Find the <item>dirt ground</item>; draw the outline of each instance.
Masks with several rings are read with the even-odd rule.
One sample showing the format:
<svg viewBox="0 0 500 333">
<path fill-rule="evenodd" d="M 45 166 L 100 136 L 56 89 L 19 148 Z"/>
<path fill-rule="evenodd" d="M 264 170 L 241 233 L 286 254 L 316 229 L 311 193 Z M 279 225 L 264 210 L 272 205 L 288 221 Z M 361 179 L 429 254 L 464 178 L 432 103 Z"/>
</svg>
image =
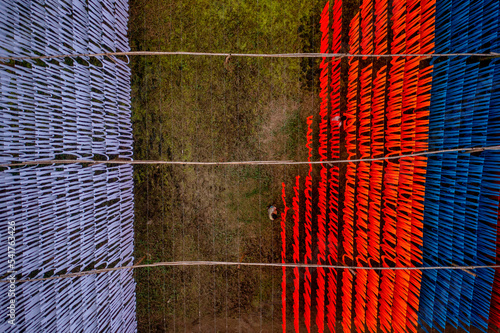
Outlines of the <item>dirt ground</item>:
<svg viewBox="0 0 500 333">
<path fill-rule="evenodd" d="M 317 84 L 319 60 L 230 58 L 172 56 L 168 57 L 137 57 L 131 59 L 134 142 L 135 159 L 191 161 L 300 160 L 307 158 L 305 143 L 307 127 L 306 117 L 319 111 Z M 136 166 L 134 170 L 135 184 L 135 259 L 144 263 L 180 260 L 202 260 L 256 262 L 280 262 L 280 225 L 269 220 L 266 207 L 274 202 L 281 210 L 281 184 L 286 182 L 290 206 L 294 176 L 305 173 L 306 168 L 293 166 Z M 274 1 L 263 1 L 250 5 L 241 1 L 196 1 L 188 5 L 181 1 L 156 1 L 136 0 L 130 2 L 129 38 L 133 50 L 168 50 L 238 52 L 311 52 L 319 43 L 319 17 L 324 1 L 292 1 L 280 6 Z M 271 332 L 281 330 L 281 269 L 247 267 L 195 267 L 154 268 L 135 271 L 139 331 L 214 331 L 229 332 L 238 330 Z"/>
</svg>

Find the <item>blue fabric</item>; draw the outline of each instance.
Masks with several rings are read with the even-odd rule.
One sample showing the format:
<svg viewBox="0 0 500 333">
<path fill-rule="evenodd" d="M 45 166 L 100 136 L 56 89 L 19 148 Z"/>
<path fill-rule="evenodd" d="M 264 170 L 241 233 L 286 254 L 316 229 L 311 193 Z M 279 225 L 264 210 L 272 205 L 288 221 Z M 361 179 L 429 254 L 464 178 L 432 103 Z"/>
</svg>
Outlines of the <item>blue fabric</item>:
<svg viewBox="0 0 500 333">
<path fill-rule="evenodd" d="M 16 268 L 22 278 L 48 276 L 97 268 L 132 265 L 133 259 L 133 168 L 129 165 L 115 166 L 62 165 L 28 166 L 0 171 L 0 222 L 14 221 L 16 225 Z M 78 158 L 132 158 L 132 132 L 130 102 L 130 68 L 120 59 L 98 58 L 90 64 L 83 56 L 80 62 L 61 59 L 39 61 L 0 63 L 0 163 L 7 163 L 58 158 L 68 155 Z M 7 292 L 0 293 L 0 332 L 135 332 L 137 327 L 135 315 L 135 283 L 131 271 L 123 270 L 91 276 L 16 284 L 16 327 L 6 322 L 9 300 Z M 0 56 L 33 56 L 43 54 L 67 54 L 115 51 L 129 51 L 127 32 L 128 6 L 126 1 L 96 0 L 62 0 L 12 1 L 0 0 Z M 7 224 L 0 229 L 0 250 L 7 254 Z M 9 268 L 7 260 L 1 260 L 0 269 L 3 275 Z"/>
<path fill-rule="evenodd" d="M 479 154 L 448 153 L 429 156 L 427 168 L 425 201 L 423 246 L 424 266 L 443 265 L 480 265 L 495 264 L 496 225 L 498 220 L 499 166 L 499 152 L 484 152 Z M 429 121 L 429 148 L 437 150 L 464 147 L 482 147 L 500 144 L 500 100 L 498 67 L 498 60 L 481 60 L 473 58 L 457 57 L 444 59 L 438 58 L 433 60 L 433 75 Z M 472 326 L 486 331 L 494 274 L 493 270 L 476 271 L 477 278 L 461 271 L 423 272 L 418 322 L 425 328 L 435 328 L 442 333 L 446 325 L 459 326 L 467 330 Z M 498 22 L 499 1 L 485 1 L 445 0 L 436 3 L 435 53 L 489 52 L 498 48 Z"/>
</svg>

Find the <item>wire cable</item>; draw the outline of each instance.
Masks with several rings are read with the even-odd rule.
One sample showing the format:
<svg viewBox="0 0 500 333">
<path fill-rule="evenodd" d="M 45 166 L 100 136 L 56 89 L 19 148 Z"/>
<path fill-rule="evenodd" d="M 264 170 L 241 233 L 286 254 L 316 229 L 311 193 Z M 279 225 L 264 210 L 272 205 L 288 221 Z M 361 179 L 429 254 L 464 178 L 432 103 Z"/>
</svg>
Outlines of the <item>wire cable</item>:
<svg viewBox="0 0 500 333">
<path fill-rule="evenodd" d="M 459 56 L 468 57 L 472 56 L 485 57 L 500 57 L 500 53 L 445 53 L 401 54 L 370 54 L 330 53 L 273 53 L 269 54 L 263 53 L 227 53 L 205 52 L 164 51 L 131 51 L 129 52 L 117 52 L 95 53 L 64 54 L 60 55 L 30 56 L 0 57 L 0 61 L 20 61 L 25 60 L 50 59 L 72 57 L 107 57 L 126 56 L 152 56 L 175 55 L 201 56 L 234 57 L 278 58 L 342 58 L 346 57 L 349 58 L 353 57 L 358 58 L 377 58 L 400 57 L 455 57 Z"/>
<path fill-rule="evenodd" d="M 150 160 L 114 160 L 98 161 L 82 159 L 78 160 L 47 160 L 31 161 L 17 162 L 6 164 L 0 164 L 0 167 L 12 167 L 32 165 L 63 164 L 73 164 L 77 163 L 90 164 L 128 164 L 132 165 L 153 164 L 186 165 L 290 165 L 313 164 L 337 164 L 359 162 L 365 162 L 389 160 L 399 159 L 420 156 L 424 156 L 451 152 L 470 153 L 479 153 L 485 151 L 489 151 L 500 150 L 500 144 L 493 146 L 447 149 L 445 150 L 433 150 L 409 154 L 405 154 L 393 156 L 387 156 L 376 158 L 370 158 L 346 160 L 308 161 L 277 160 L 259 161 L 232 161 L 226 162 L 176 161 Z"/>
<path fill-rule="evenodd" d="M 16 280 L 16 283 L 43 281 L 66 278 L 71 278 L 102 273 L 111 271 L 135 269 L 151 267 L 176 266 L 238 266 L 279 267 L 315 268 L 358 270 L 367 270 L 410 271 L 414 270 L 418 271 L 429 270 L 461 270 L 488 269 L 500 269 L 500 265 L 488 265 L 466 266 L 426 266 L 418 267 L 414 266 L 408 267 L 372 267 L 356 266 L 334 265 L 305 264 L 295 263 L 275 263 L 243 262 L 206 261 L 174 261 L 170 262 L 161 262 L 150 264 L 135 265 L 101 269 L 66 274 L 44 278 L 27 279 L 21 280 Z M 10 280 L 0 280 L 0 283 L 10 283 Z"/>
</svg>

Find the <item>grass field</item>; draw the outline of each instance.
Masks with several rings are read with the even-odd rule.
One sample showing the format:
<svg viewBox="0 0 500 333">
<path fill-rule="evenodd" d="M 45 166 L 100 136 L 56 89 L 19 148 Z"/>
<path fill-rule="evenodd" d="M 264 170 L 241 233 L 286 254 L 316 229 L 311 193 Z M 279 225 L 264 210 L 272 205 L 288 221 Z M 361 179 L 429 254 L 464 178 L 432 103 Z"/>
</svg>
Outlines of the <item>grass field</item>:
<svg viewBox="0 0 500 333">
<path fill-rule="evenodd" d="M 202 161 L 276 160 L 305 160 L 306 116 L 319 113 L 318 89 L 319 59 L 274 59 L 168 56 L 164 57 L 135 57 L 130 60 L 133 75 L 132 92 L 135 159 Z M 281 183 L 286 182 L 289 197 L 295 174 L 305 174 L 306 168 L 277 166 L 135 166 L 135 258 L 143 263 L 179 260 L 208 260 L 258 262 L 280 262 L 280 226 L 268 220 L 266 206 L 273 203 L 281 205 Z M 144 50 L 254 53 L 318 52 L 320 43 L 319 20 L 325 1 L 310 0 L 242 2 L 237 0 L 219 1 L 162 1 L 134 0 L 130 3 L 129 36 L 132 50 Z M 221 267 L 155 268 L 134 271 L 137 284 L 137 317 L 140 331 L 204 331 L 216 329 L 220 331 L 275 331 L 281 329 L 280 288 L 281 270 L 242 267 Z M 343 9 L 348 18 L 350 8 L 348 3 Z"/>
</svg>

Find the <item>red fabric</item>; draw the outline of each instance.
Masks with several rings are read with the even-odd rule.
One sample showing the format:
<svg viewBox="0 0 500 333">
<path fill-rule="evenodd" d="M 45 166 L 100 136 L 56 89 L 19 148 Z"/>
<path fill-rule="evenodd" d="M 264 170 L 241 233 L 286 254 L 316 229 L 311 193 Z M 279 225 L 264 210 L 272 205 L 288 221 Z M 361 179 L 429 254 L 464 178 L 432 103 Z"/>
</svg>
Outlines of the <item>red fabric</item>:
<svg viewBox="0 0 500 333">
<path fill-rule="evenodd" d="M 368 251 L 369 258 L 368 262 L 370 266 L 376 266 L 380 265 L 380 222 L 381 212 L 383 169 L 384 161 L 371 161 L 370 171 L 369 210 Z M 387 69 L 384 65 L 378 72 L 374 81 L 372 108 L 372 122 L 371 139 L 372 157 L 381 157 L 384 153 L 384 145 L 385 105 L 385 98 Z M 368 281 L 366 319 L 367 332 L 377 332 L 378 304 L 380 277 L 380 273 L 376 271 L 368 271 Z"/>
<path fill-rule="evenodd" d="M 377 332 L 378 305 L 379 294 L 380 272 L 373 270 L 369 270 L 367 273 L 367 286 L 368 284 L 366 295 L 367 300 L 366 307 L 366 322 L 367 332 L 371 332 L 373 333 Z"/>
<path fill-rule="evenodd" d="M 306 253 L 304 257 L 304 263 L 306 264 L 311 263 L 312 259 L 312 234 L 311 236 L 312 228 L 312 164 L 310 162 L 309 167 L 308 175 L 305 182 L 305 191 L 304 191 L 306 200 L 305 211 L 305 247 Z M 311 303 L 311 274 L 309 269 L 306 266 L 304 276 L 304 317 L 306 328 L 310 333 Z M 309 152 L 308 155 L 308 161 L 311 162 L 312 152 L 312 131 L 311 127 L 313 120 L 313 116 L 308 116 L 307 121 L 308 128 L 307 135 L 307 147 Z"/>
<path fill-rule="evenodd" d="M 357 97 L 359 70 L 359 62 L 358 58 L 350 58 L 349 63 L 348 80 L 347 105 L 345 131 L 346 133 L 346 148 L 348 155 L 348 159 L 356 158 L 357 152 L 357 127 Z M 354 260 L 354 226 L 356 187 L 355 188 L 357 163 L 348 163 L 346 173 L 346 182 L 344 199 L 343 220 L 343 246 L 345 252 L 343 262 Z M 345 332 L 349 332 L 351 329 L 352 316 L 351 301 L 351 295 L 353 284 L 351 273 L 345 270 L 343 275 L 342 316 L 342 324 Z M 350 24 L 349 38 L 350 53 L 354 54 L 359 53 L 359 36 L 360 16 L 358 12 Z M 349 280 L 345 279 L 349 275 Z"/>
<path fill-rule="evenodd" d="M 399 172 L 399 160 L 388 160 L 385 168 L 383 197 L 384 201 L 382 210 L 384 223 L 382 235 L 383 243 L 381 247 L 383 253 L 382 258 L 383 265 L 387 267 L 396 261 L 397 231 L 397 215 Z M 392 57 L 389 78 L 389 85 L 387 111 L 386 139 L 385 144 L 389 156 L 399 155 L 401 144 L 401 119 L 403 86 L 405 63 L 405 57 Z M 384 271 L 381 278 L 380 320 L 381 327 L 384 332 L 390 332 L 392 327 L 393 315 L 394 283 L 396 278 L 396 273 Z M 391 44 L 391 53 L 404 53 L 406 49 L 406 1 L 400 0 L 394 0 L 392 11 L 392 24 L 393 40 Z"/>
<path fill-rule="evenodd" d="M 342 324 L 343 332 L 351 332 L 352 310 L 352 290 L 353 278 L 352 273 L 348 270 L 343 270 L 342 275 Z"/>
<path fill-rule="evenodd" d="M 317 217 L 318 221 L 317 244 L 318 257 L 317 258 L 317 264 L 326 264 L 326 207 L 327 174 L 327 170 L 323 165 L 320 172 L 320 182 L 318 187 L 319 199 L 318 205 L 319 213 Z M 317 311 L 316 323 L 318 328 L 318 332 L 324 332 L 324 318 L 325 296 L 325 270 L 321 267 L 317 269 L 317 293 L 316 297 Z"/>
<path fill-rule="evenodd" d="M 336 264 L 338 260 L 338 207 L 339 185 L 339 169 L 338 165 L 329 166 L 328 184 L 328 264 Z M 339 159 L 341 122 L 340 105 L 340 66 L 341 62 L 339 59 L 331 60 L 331 86 L 330 103 L 331 107 L 330 116 L 330 135 L 329 139 L 330 147 L 330 159 Z M 330 268 L 327 272 L 327 326 L 331 332 L 335 332 L 336 323 L 337 271 Z M 342 0 L 336 0 L 333 5 L 331 26 L 332 32 L 332 53 L 338 53 L 341 49 L 342 8 Z"/>
<path fill-rule="evenodd" d="M 328 137 L 327 139 L 329 96 L 329 87 L 328 83 L 329 77 L 330 58 L 322 58 L 320 79 L 320 96 L 321 100 L 319 116 L 319 144 L 318 151 L 321 161 L 326 161 L 328 152 L 327 149 Z M 321 165 L 320 180 L 318 188 L 317 243 L 317 248 L 318 252 L 317 259 L 317 264 L 324 264 L 326 257 L 326 224 L 327 204 L 326 200 L 327 186 L 327 170 L 324 165 Z M 325 270 L 322 268 L 317 268 L 316 307 L 316 324 L 318 328 L 318 332 L 324 332 L 325 285 Z M 329 3 L 327 3 L 323 10 L 320 27 L 322 32 L 321 53 L 330 53 L 330 38 Z"/>
<path fill-rule="evenodd" d="M 356 218 L 356 235 L 355 240 L 357 255 L 356 260 L 357 266 L 366 266 L 368 257 L 368 223 L 370 168 L 370 162 L 359 162 L 357 169 Z M 371 120 L 372 98 L 372 66 L 371 62 L 361 69 L 360 85 L 357 141 L 360 158 L 370 158 L 371 148 Z M 374 49 L 373 14 L 373 0 L 363 0 L 360 11 L 361 13 L 361 52 L 364 54 L 372 54 Z M 355 280 L 355 289 L 356 291 L 354 325 L 359 332 L 364 331 L 366 322 L 367 271 L 358 271 Z"/>
<path fill-rule="evenodd" d="M 294 194 L 292 206 L 294 211 L 293 218 L 294 222 L 293 233 L 293 263 L 300 263 L 299 250 L 299 198 L 300 176 L 296 176 L 296 183 L 294 187 Z M 299 333 L 299 303 L 300 275 L 298 267 L 294 267 L 294 281 L 293 302 L 294 324 L 295 331 Z"/>
<path fill-rule="evenodd" d="M 348 79 L 349 79 L 347 98 L 347 106 L 345 126 L 346 138 L 346 148 L 348 155 L 348 159 L 356 158 L 356 141 L 357 101 L 357 96 L 359 71 L 358 67 L 359 61 L 357 58 L 350 58 L 349 63 Z M 348 163 L 346 173 L 346 180 L 343 215 L 343 245 L 345 253 L 343 260 L 345 263 L 346 259 L 353 260 L 353 250 L 354 237 L 353 233 L 354 221 L 355 182 L 357 163 Z M 351 21 L 349 34 L 350 38 L 351 54 L 359 53 L 359 12 Z M 351 318 L 343 318 L 348 321 Z"/>
<path fill-rule="evenodd" d="M 399 160 L 399 173 L 396 232 L 397 239 L 396 248 L 396 266 L 411 266 L 412 217 L 413 213 L 412 199 L 413 195 L 413 180 L 414 158 L 405 158 Z M 416 96 L 418 85 L 418 70 L 420 63 L 420 58 L 410 58 L 405 61 L 401 107 L 401 154 L 410 154 L 414 152 L 415 142 L 415 125 L 416 115 L 414 111 L 416 106 Z M 397 271 L 396 275 L 392 313 L 393 328 L 399 330 L 405 330 L 406 325 L 411 323 L 411 319 L 407 321 L 408 303 L 410 279 L 410 272 Z M 406 17 L 405 26 L 406 48 L 403 52 L 410 53 L 420 53 L 419 45 L 420 11 L 419 0 L 408 0 L 406 6 Z"/>
<path fill-rule="evenodd" d="M 388 19 L 387 4 L 387 0 L 376 0 L 374 5 L 375 15 L 376 16 L 375 21 L 375 41 L 374 39 L 375 45 L 375 54 L 387 54 L 387 29 Z"/>
<path fill-rule="evenodd" d="M 397 160 L 347 163 L 343 209 L 342 241 L 343 257 L 339 258 L 338 245 L 339 201 L 339 165 L 321 165 L 318 184 L 313 184 L 311 162 L 305 182 L 305 227 L 304 263 L 312 263 L 312 196 L 317 187 L 317 233 L 316 244 L 318 264 L 353 264 L 365 266 L 407 266 L 423 261 L 421 254 L 425 184 L 426 157 L 417 157 Z M 318 121 L 318 151 L 320 160 L 338 159 L 340 154 L 340 133 L 345 130 L 345 147 L 348 159 L 393 156 L 427 150 L 428 122 L 432 67 L 421 67 L 421 58 L 392 57 L 389 66 L 380 66 L 384 60 L 349 58 L 347 76 L 347 107 L 344 113 L 345 121 L 341 123 L 340 96 L 340 59 L 324 58 L 320 66 L 320 107 Z M 327 326 L 330 331 L 336 331 L 336 312 L 338 301 L 341 308 L 342 329 L 351 332 L 353 323 L 357 331 L 376 332 L 379 325 L 383 332 L 398 331 L 415 332 L 421 279 L 421 272 L 385 271 L 357 271 L 357 276 L 346 270 L 340 271 L 319 269 L 316 276 L 316 323 L 319 333 L 324 331 L 325 308 Z M 432 53 L 434 40 L 434 16 L 435 0 L 393 0 L 391 16 L 386 0 L 363 0 L 360 10 L 349 24 L 349 53 L 380 54 L 388 53 L 388 28 L 392 29 L 391 53 Z M 322 13 L 320 24 L 322 35 L 320 52 L 337 53 L 341 52 L 342 1 L 334 0 L 331 6 L 327 3 Z M 294 192 L 293 261 L 299 263 L 299 177 L 297 177 Z M 309 268 L 304 268 L 304 319 L 307 332 L 311 331 L 311 294 L 312 276 Z M 295 332 L 299 332 L 300 270 L 294 267 L 293 311 Z M 312 115 L 307 119 L 308 129 L 307 136 L 308 162 L 312 157 Z M 282 226 L 282 241 L 284 247 L 287 239 Z M 341 284 L 341 295 L 336 294 L 338 282 Z M 496 288 L 500 288 L 500 278 L 496 276 Z M 500 299 L 492 298 L 492 303 L 500 304 Z M 286 287 L 285 270 L 282 286 Z M 285 303 L 282 317 L 286 320 Z M 282 252 L 283 261 L 286 254 Z"/>
<path fill-rule="evenodd" d="M 281 255 L 282 263 L 286 263 L 286 217 L 288 210 L 286 203 L 285 187 L 285 183 L 282 183 L 282 199 L 284 207 L 283 211 L 281 214 L 281 230 L 282 250 Z M 283 332 L 286 332 L 286 268 L 284 265 L 282 268 L 282 281 L 281 285 L 282 289 L 282 326 Z"/>
</svg>

